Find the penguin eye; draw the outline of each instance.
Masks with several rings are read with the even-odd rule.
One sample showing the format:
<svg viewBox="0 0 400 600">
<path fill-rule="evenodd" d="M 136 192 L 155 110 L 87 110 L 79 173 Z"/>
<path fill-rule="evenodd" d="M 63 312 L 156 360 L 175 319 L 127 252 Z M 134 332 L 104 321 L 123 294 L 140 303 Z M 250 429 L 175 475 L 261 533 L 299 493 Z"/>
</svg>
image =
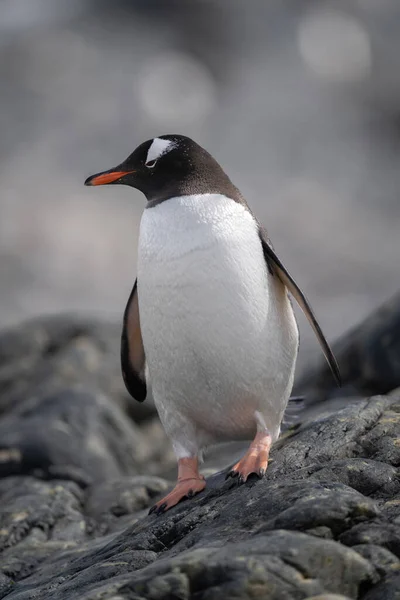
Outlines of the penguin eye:
<svg viewBox="0 0 400 600">
<path fill-rule="evenodd" d="M 148 168 L 152 168 L 156 165 L 157 161 L 157 159 L 155 159 L 150 161 L 146 163 L 145 162 L 145 166 Z"/>
</svg>

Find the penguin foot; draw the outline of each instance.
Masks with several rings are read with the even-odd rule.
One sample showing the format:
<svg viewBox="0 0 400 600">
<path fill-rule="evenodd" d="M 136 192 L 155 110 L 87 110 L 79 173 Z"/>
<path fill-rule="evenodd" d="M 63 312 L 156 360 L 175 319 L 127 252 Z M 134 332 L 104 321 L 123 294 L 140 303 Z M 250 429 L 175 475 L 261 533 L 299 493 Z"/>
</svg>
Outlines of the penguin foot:
<svg viewBox="0 0 400 600">
<path fill-rule="evenodd" d="M 186 498 L 190 498 L 202 491 L 206 487 L 206 483 L 204 477 L 198 473 L 198 461 L 197 457 L 191 457 L 187 458 L 178 459 L 178 481 L 176 485 L 170 493 L 158 502 L 149 510 L 149 514 L 155 514 L 160 515 Z"/>
<path fill-rule="evenodd" d="M 272 441 L 270 435 L 264 432 L 259 432 L 251 444 L 248 450 L 241 460 L 237 462 L 227 475 L 227 477 L 238 477 L 238 483 L 241 484 L 247 481 L 248 477 L 252 474 L 256 474 L 260 478 L 264 477 L 268 465 L 269 453 Z"/>
<path fill-rule="evenodd" d="M 186 498 L 191 498 L 203 490 L 206 486 L 206 481 L 202 477 L 198 479 L 188 479 L 180 481 L 177 484 L 170 493 L 157 503 L 149 510 L 149 514 L 154 514 L 160 515 Z"/>
</svg>

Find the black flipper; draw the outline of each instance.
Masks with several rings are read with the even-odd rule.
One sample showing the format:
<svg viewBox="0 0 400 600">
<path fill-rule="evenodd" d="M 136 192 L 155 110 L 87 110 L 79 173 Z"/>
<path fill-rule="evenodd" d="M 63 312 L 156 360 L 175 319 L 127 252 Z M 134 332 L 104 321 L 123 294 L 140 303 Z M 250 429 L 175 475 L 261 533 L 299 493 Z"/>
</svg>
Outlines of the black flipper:
<svg viewBox="0 0 400 600">
<path fill-rule="evenodd" d="M 260 227 L 259 232 L 265 259 L 269 270 L 276 274 L 297 302 L 308 320 L 321 346 L 322 350 L 334 377 L 339 387 L 341 386 L 341 378 L 339 368 L 336 360 L 307 299 L 301 290 L 277 256 L 274 251 L 264 229 Z"/>
<path fill-rule="evenodd" d="M 123 321 L 123 327 L 121 341 L 121 363 L 122 373 L 125 385 L 128 391 L 135 400 L 142 402 L 146 399 L 147 389 L 145 375 L 145 367 L 146 361 L 140 325 L 137 286 L 137 279 L 128 300 L 124 314 Z"/>
</svg>

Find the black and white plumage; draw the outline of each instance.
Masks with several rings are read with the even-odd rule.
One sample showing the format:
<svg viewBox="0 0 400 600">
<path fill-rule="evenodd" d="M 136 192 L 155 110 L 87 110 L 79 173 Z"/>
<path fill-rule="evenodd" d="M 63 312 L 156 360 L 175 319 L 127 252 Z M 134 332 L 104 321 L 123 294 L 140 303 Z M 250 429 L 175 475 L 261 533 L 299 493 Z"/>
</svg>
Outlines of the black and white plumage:
<svg viewBox="0 0 400 600">
<path fill-rule="evenodd" d="M 134 398 L 142 402 L 146 395 L 146 369 L 149 374 L 156 406 L 163 425 L 173 445 L 180 467 L 178 485 L 165 499 L 155 506 L 158 511 L 168 508 L 190 493 L 200 491 L 205 485 L 197 471 L 197 457 L 206 446 L 222 441 L 255 438 L 247 456 L 239 462 L 234 473 L 244 480 L 255 470 L 262 475 L 266 468 L 270 444 L 278 438 L 282 419 L 291 392 L 298 349 L 298 329 L 287 291 L 291 293 L 306 314 L 318 338 L 335 377 L 339 382 L 339 371 L 334 357 L 305 297 L 276 255 L 268 239 L 240 193 L 211 155 L 189 138 L 178 135 L 167 135 L 150 140 L 139 146 L 127 160 L 117 167 L 89 178 L 85 184 L 121 183 L 135 187 L 144 193 L 148 201 L 140 226 L 138 261 L 138 275 L 125 312 L 121 351 L 122 368 L 126 386 Z"/>
</svg>

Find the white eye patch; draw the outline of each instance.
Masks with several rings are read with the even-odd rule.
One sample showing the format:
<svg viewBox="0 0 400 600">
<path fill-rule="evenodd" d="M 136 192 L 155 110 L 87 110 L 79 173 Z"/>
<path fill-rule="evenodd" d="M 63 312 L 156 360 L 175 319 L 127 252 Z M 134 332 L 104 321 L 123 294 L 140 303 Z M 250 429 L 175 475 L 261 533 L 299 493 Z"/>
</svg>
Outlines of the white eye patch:
<svg viewBox="0 0 400 600">
<path fill-rule="evenodd" d="M 166 140 L 159 138 L 154 138 L 153 142 L 149 148 L 145 164 L 152 163 L 157 160 L 163 155 L 169 151 L 175 146 L 174 142 L 170 140 Z"/>
</svg>

